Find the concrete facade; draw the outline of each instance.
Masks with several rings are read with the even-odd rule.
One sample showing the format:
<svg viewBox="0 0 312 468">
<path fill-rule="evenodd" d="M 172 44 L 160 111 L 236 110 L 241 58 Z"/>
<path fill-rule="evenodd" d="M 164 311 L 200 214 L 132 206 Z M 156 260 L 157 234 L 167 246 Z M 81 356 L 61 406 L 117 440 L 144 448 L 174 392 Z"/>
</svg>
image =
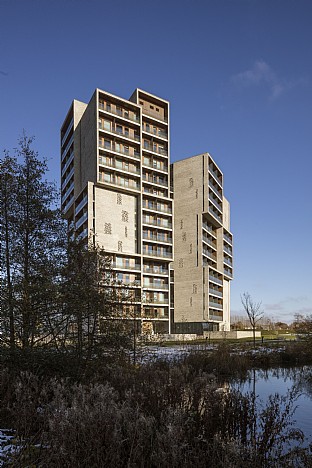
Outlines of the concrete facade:
<svg viewBox="0 0 312 468">
<path fill-rule="evenodd" d="M 230 231 L 230 213 L 229 204 L 223 196 L 223 174 L 207 152 L 170 165 L 169 102 L 139 89 L 127 100 L 101 90 L 97 88 L 88 104 L 74 100 L 61 127 L 61 170 L 62 210 L 68 222 L 69 233 L 83 239 L 90 239 L 103 246 L 112 259 L 112 265 L 119 280 L 133 290 L 136 299 L 131 306 L 131 319 L 135 318 L 143 333 L 202 333 L 205 329 L 227 330 L 230 325 L 230 281 L 232 277 L 232 235 Z M 125 307 L 122 318 L 128 318 L 129 307 Z"/>
</svg>

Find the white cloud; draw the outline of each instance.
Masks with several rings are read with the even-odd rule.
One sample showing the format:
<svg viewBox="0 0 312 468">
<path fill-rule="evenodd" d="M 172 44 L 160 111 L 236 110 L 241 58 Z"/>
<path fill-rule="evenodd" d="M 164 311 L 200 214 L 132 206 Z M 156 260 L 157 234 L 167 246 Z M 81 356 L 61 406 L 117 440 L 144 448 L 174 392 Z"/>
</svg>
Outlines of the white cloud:
<svg viewBox="0 0 312 468">
<path fill-rule="evenodd" d="M 275 99 L 282 95 L 282 94 L 296 86 L 303 84 L 306 80 L 300 79 L 294 82 L 289 81 L 279 77 L 272 67 L 263 60 L 256 60 L 251 68 L 237 74 L 232 77 L 232 81 L 238 85 L 246 87 L 249 86 L 264 86 L 268 88 L 271 98 Z"/>
</svg>

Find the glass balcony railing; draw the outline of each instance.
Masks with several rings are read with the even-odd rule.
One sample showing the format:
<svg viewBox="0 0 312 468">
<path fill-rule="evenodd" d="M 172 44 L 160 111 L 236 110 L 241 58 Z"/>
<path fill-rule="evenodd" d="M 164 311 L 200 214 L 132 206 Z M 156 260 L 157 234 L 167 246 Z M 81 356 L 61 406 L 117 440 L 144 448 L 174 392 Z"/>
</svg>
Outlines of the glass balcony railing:
<svg viewBox="0 0 312 468">
<path fill-rule="evenodd" d="M 74 135 L 73 134 L 69 141 L 62 153 L 61 159 L 63 162 L 63 160 L 67 153 L 73 143 L 74 139 Z"/>
<path fill-rule="evenodd" d="M 165 149 L 156 147 L 152 145 L 150 145 L 144 144 L 143 149 L 144 150 L 148 151 L 165 156 L 168 156 L 168 151 Z"/>
<path fill-rule="evenodd" d="M 88 200 L 88 196 L 86 194 L 84 197 L 76 207 L 75 212 L 76 215 L 81 209 L 86 204 Z"/>
<path fill-rule="evenodd" d="M 99 123 L 99 129 L 103 131 L 107 131 L 108 132 L 119 136 L 124 137 L 133 141 L 139 142 L 140 144 L 140 136 L 132 133 L 128 131 L 123 130 L 123 131 L 111 128 L 105 128 L 103 124 Z"/>
<path fill-rule="evenodd" d="M 74 202 L 74 192 L 64 207 L 62 211 L 65 213 L 66 213 L 66 212 L 71 206 Z"/>
<path fill-rule="evenodd" d="M 168 290 L 169 288 L 169 284 L 163 284 L 151 283 L 145 284 L 144 282 L 143 287 L 145 289 L 157 289 Z"/>
<path fill-rule="evenodd" d="M 212 227 L 212 226 L 209 225 L 203 221 L 202 224 L 203 229 L 204 229 L 210 233 L 215 237 L 216 237 L 216 233 Z"/>
<path fill-rule="evenodd" d="M 232 245 L 232 240 L 230 236 L 225 232 L 224 232 L 223 236 L 226 241 L 230 244 Z"/>
<path fill-rule="evenodd" d="M 222 285 L 223 283 L 223 281 L 217 277 L 213 276 L 214 275 L 209 275 L 209 280 L 210 280 L 218 284 Z"/>
<path fill-rule="evenodd" d="M 152 266 L 144 264 L 143 267 L 143 272 L 146 273 L 155 274 L 168 275 L 169 271 L 168 269 L 156 265 Z"/>
<path fill-rule="evenodd" d="M 165 172 L 168 172 L 168 166 L 159 164 L 155 164 L 155 162 L 153 161 L 145 161 L 147 160 L 143 161 L 143 165 L 149 167 L 153 168 L 153 169 Z"/>
<path fill-rule="evenodd" d="M 64 189 L 74 174 L 74 167 L 73 167 L 62 183 L 61 188 L 61 190 L 65 190 Z"/>
<path fill-rule="evenodd" d="M 222 218 L 220 214 L 210 207 L 208 209 L 209 213 L 213 215 L 221 224 L 222 222 Z"/>
<path fill-rule="evenodd" d="M 209 172 L 211 173 L 221 186 L 222 186 L 222 179 L 220 175 L 215 171 L 211 165 L 209 167 Z"/>
<path fill-rule="evenodd" d="M 135 113 L 125 109 L 120 109 L 120 110 L 114 107 L 114 108 L 108 103 L 102 102 L 104 101 L 99 101 L 99 109 L 105 111 L 123 118 L 129 120 L 139 123 L 140 121 L 139 115 Z"/>
<path fill-rule="evenodd" d="M 63 204 L 68 197 L 69 195 L 73 190 L 74 188 L 74 182 L 72 182 L 67 190 L 61 198 Z"/>
<path fill-rule="evenodd" d="M 210 180 L 209 180 L 208 184 L 210 188 L 215 194 L 216 196 L 220 198 L 221 202 L 222 200 L 222 192 L 218 191 L 218 189 L 214 186 Z"/>
<path fill-rule="evenodd" d="M 171 206 L 165 206 L 161 204 L 158 203 L 148 202 L 145 200 L 143 202 L 143 209 L 148 210 L 158 211 L 161 212 L 171 214 L 172 212 Z"/>
<path fill-rule="evenodd" d="M 223 246 L 223 250 L 227 253 L 232 256 L 233 254 L 231 249 L 225 245 Z"/>
<path fill-rule="evenodd" d="M 100 139 L 99 144 L 99 148 L 103 150 L 110 151 L 127 156 L 132 157 L 139 159 L 140 157 L 140 152 L 134 148 L 132 147 L 128 149 L 123 147 L 122 146 L 113 144 L 113 142 L 108 142 L 111 144 L 105 143 L 103 143 Z"/>
<path fill-rule="evenodd" d="M 224 274 L 229 277 L 232 278 L 233 276 L 233 274 L 231 270 L 230 269 L 224 268 Z"/>
<path fill-rule="evenodd" d="M 143 251 L 143 255 L 146 256 L 160 257 L 165 258 L 172 258 L 172 254 L 173 253 L 160 250 L 150 250 L 146 251 Z"/>
<path fill-rule="evenodd" d="M 88 218 L 88 212 L 85 212 L 77 221 L 75 225 L 76 229 L 78 229 Z"/>
<path fill-rule="evenodd" d="M 71 130 L 73 129 L 74 119 L 72 118 L 63 137 L 61 141 L 61 146 L 63 146 Z"/>
<path fill-rule="evenodd" d="M 141 265 L 139 264 L 132 264 L 126 263 L 122 264 L 114 262 L 112 264 L 112 268 L 119 270 L 141 270 Z"/>
<path fill-rule="evenodd" d="M 152 129 L 145 126 L 146 127 L 142 129 L 142 131 L 152 135 L 160 137 L 164 139 L 168 139 L 168 134 L 166 132 L 159 129 L 153 128 L 153 131 Z"/>
<path fill-rule="evenodd" d="M 168 237 L 156 234 L 153 235 L 149 234 L 143 232 L 143 239 L 146 240 L 156 241 L 162 243 L 162 242 L 165 243 L 171 244 L 172 242 L 172 237 Z"/>
<path fill-rule="evenodd" d="M 66 162 L 62 169 L 62 174 L 61 172 L 62 177 L 63 177 L 71 163 L 74 159 L 74 152 L 72 152 Z"/>
<path fill-rule="evenodd" d="M 221 298 L 223 297 L 223 293 L 219 291 L 212 288 L 209 288 L 209 293 L 213 295 L 217 296 Z"/>
<path fill-rule="evenodd" d="M 226 258 L 223 259 L 225 260 L 223 260 L 225 264 L 226 264 L 231 267 L 232 267 L 232 261 L 230 259 Z"/>
<path fill-rule="evenodd" d="M 213 253 L 205 249 L 203 249 L 203 254 L 210 258 L 211 259 L 215 261 L 217 261 L 217 257 L 216 254 Z"/>
<path fill-rule="evenodd" d="M 207 243 L 207 244 L 216 249 L 217 247 L 217 246 L 216 242 L 212 241 L 211 239 L 206 236 L 203 236 L 203 242 Z"/>
<path fill-rule="evenodd" d="M 216 206 L 217 206 L 217 209 L 218 207 L 221 212 L 222 210 L 222 204 L 217 200 L 216 200 L 210 193 L 208 197 L 211 202 Z"/>
<path fill-rule="evenodd" d="M 172 228 L 172 223 L 167 221 L 168 220 L 159 219 L 161 218 L 155 219 L 149 218 L 145 216 L 143 216 L 143 223 L 159 227 L 168 228 Z"/>
<path fill-rule="evenodd" d="M 221 310 L 223 309 L 223 305 L 219 303 L 213 301 L 209 301 L 209 307 L 215 308 Z"/>
<path fill-rule="evenodd" d="M 119 163 L 119 162 L 115 160 L 109 161 L 106 160 L 100 156 L 99 159 L 99 164 L 108 167 L 113 168 L 117 170 L 129 172 L 135 174 L 140 174 L 140 170 L 139 167 L 135 167 L 135 166 L 124 163 Z"/>
<path fill-rule="evenodd" d="M 168 186 L 168 182 L 166 180 L 158 178 L 157 176 L 149 176 L 145 174 L 143 174 L 143 181 L 159 185 L 166 187 Z"/>
<path fill-rule="evenodd" d="M 223 316 L 217 316 L 213 314 L 209 314 L 209 320 L 217 321 L 221 321 L 223 320 Z"/>
</svg>

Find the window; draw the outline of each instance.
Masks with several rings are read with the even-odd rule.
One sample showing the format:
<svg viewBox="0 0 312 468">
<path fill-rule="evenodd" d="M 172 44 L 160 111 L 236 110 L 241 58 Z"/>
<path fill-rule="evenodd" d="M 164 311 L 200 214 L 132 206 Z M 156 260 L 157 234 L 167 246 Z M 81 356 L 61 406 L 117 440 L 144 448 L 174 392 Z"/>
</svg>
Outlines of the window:
<svg viewBox="0 0 312 468">
<path fill-rule="evenodd" d="M 150 105 L 150 109 L 154 110 L 154 106 Z"/>
<path fill-rule="evenodd" d="M 111 131 L 111 122 L 107 120 L 104 120 L 104 129 L 110 131 Z"/>
<path fill-rule="evenodd" d="M 116 127 L 116 131 L 117 133 L 121 133 L 122 135 L 123 131 L 123 127 L 121 125 L 117 124 Z"/>
<path fill-rule="evenodd" d="M 156 108 L 156 111 L 159 112 L 159 108 Z"/>
</svg>

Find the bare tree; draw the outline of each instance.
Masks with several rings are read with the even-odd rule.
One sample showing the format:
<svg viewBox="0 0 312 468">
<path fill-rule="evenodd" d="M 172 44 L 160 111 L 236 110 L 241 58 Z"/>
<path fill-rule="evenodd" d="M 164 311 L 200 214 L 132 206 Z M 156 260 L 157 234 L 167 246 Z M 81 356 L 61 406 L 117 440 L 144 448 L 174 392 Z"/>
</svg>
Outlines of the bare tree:
<svg viewBox="0 0 312 468">
<path fill-rule="evenodd" d="M 264 313 L 261 309 L 262 302 L 256 302 L 252 299 L 251 295 L 247 292 L 245 292 L 241 297 L 241 301 L 244 309 L 247 315 L 253 331 L 253 338 L 254 348 L 255 346 L 255 332 L 257 324 L 263 317 Z"/>
</svg>

